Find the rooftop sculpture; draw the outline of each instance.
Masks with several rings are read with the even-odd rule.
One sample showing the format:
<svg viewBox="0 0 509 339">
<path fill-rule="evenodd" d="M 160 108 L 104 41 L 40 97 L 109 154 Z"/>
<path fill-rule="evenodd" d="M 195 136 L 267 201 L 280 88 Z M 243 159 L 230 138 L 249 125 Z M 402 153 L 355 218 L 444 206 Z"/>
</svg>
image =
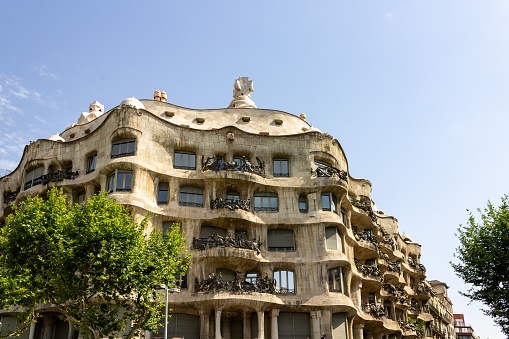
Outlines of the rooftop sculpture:
<svg viewBox="0 0 509 339">
<path fill-rule="evenodd" d="M 229 108 L 257 108 L 257 107 L 250 97 L 250 93 L 254 91 L 253 86 L 253 81 L 246 77 L 240 77 L 234 81 L 234 86 L 233 95 L 233 99 L 228 107 Z"/>
</svg>

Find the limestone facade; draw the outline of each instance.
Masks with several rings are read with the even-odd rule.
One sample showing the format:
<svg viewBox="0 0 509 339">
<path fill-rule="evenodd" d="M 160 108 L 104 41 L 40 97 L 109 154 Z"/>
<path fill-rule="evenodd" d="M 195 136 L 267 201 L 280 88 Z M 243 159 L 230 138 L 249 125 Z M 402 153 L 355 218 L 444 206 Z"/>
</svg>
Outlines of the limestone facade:
<svg viewBox="0 0 509 339">
<path fill-rule="evenodd" d="M 399 232 L 396 218 L 377 211 L 371 197 L 371 182 L 350 176 L 346 155 L 337 139 L 309 125 L 304 114 L 300 117 L 284 112 L 250 107 L 201 110 L 180 107 L 162 100 L 149 100 L 126 99 L 121 104 L 87 122 L 83 119 L 60 134 L 61 140 L 38 140 L 27 145 L 17 169 L 0 179 L 0 223 L 12 210 L 12 206 L 26 197 L 42 194 L 53 186 L 62 187 L 72 201 L 82 202 L 100 190 L 111 191 L 110 196 L 132 207 L 139 219 L 151 212 L 151 229 L 164 229 L 173 222 L 179 222 L 193 256 L 189 272 L 179 281 L 181 293 L 171 295 L 172 314 L 169 337 L 202 338 L 313 338 L 387 339 L 413 338 L 417 335 L 413 318 L 430 323 L 433 319 L 426 306 L 432 292 L 425 282 L 425 268 L 420 263 L 420 245 Z M 74 335 L 67 325 L 50 313 L 24 337 L 42 338 L 43 333 L 53 333 L 49 338 L 70 338 Z M 153 338 L 164 336 L 161 331 L 144 335 Z M 253 83 L 241 99 L 246 102 Z"/>
</svg>

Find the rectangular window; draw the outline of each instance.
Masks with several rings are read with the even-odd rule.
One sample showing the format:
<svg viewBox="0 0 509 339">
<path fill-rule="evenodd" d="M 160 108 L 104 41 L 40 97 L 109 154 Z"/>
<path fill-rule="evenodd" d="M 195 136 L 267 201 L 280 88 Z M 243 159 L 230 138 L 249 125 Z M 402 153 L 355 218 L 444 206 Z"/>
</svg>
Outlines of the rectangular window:
<svg viewBox="0 0 509 339">
<path fill-rule="evenodd" d="M 335 196 L 335 195 L 330 192 L 326 192 L 328 193 L 322 193 L 321 197 L 322 199 L 322 210 L 327 211 L 331 211 L 337 213 L 337 200 Z"/>
<path fill-rule="evenodd" d="M 86 165 L 86 172 L 87 174 L 92 172 L 95 171 L 97 162 L 97 153 L 96 153 L 92 155 L 88 157 L 87 156 Z"/>
<path fill-rule="evenodd" d="M 274 159 L 273 162 L 273 176 L 276 177 L 289 177 L 289 161 L 286 159 Z"/>
<path fill-rule="evenodd" d="M 157 203 L 160 204 L 167 204 L 168 202 L 168 197 L 169 183 L 165 182 L 160 182 L 158 186 L 158 190 Z"/>
<path fill-rule="evenodd" d="M 180 206 L 204 207 L 203 200 L 203 189 L 199 187 L 188 186 L 184 186 L 180 188 L 179 201 Z"/>
<path fill-rule="evenodd" d="M 121 140 L 117 140 L 112 144 L 111 159 L 120 157 L 131 156 L 135 154 L 135 139 L 123 139 Z"/>
<path fill-rule="evenodd" d="M 329 291 L 332 292 L 339 292 L 344 293 L 344 283 L 342 267 L 337 267 L 339 268 L 335 268 L 328 271 L 328 277 Z"/>
<path fill-rule="evenodd" d="M 25 181 L 24 188 L 25 190 L 31 188 L 31 187 L 42 183 L 42 177 L 44 173 L 44 167 L 39 167 L 25 174 Z"/>
<path fill-rule="evenodd" d="M 132 185 L 133 175 L 132 171 L 122 170 L 116 170 L 110 174 L 107 179 L 107 185 L 106 190 L 109 192 L 132 191 Z"/>
<path fill-rule="evenodd" d="M 262 211 L 277 212 L 278 210 L 278 197 L 276 193 L 260 192 L 254 194 L 254 210 L 257 211 Z"/>
<path fill-rule="evenodd" d="M 303 195 L 299 196 L 299 202 L 298 200 L 299 206 L 299 211 L 302 213 L 307 213 L 308 211 L 308 207 L 307 196 Z"/>
<path fill-rule="evenodd" d="M 342 250 L 342 242 L 339 231 L 336 227 L 326 227 L 325 229 L 326 241 L 326 248 L 330 250 Z"/>
<path fill-rule="evenodd" d="M 276 285 L 276 293 L 287 294 L 293 294 L 295 293 L 295 289 L 294 272 L 289 270 L 278 270 L 274 272 L 274 278 Z"/>
<path fill-rule="evenodd" d="M 240 196 L 238 192 L 235 192 L 231 191 L 233 192 L 228 192 L 227 195 L 227 200 L 234 201 L 238 201 L 240 200 Z"/>
<path fill-rule="evenodd" d="M 269 251 L 295 251 L 295 247 L 294 232 L 291 230 L 279 229 L 274 230 L 268 230 L 267 239 L 267 246 Z"/>
<path fill-rule="evenodd" d="M 341 217 L 343 225 L 345 225 L 346 227 L 347 223 L 347 216 L 346 212 L 342 207 L 341 210 Z"/>
<path fill-rule="evenodd" d="M 195 170 L 196 168 L 196 154 L 191 152 L 179 151 L 175 151 L 174 158 L 174 168 L 180 169 L 184 169 Z"/>
</svg>

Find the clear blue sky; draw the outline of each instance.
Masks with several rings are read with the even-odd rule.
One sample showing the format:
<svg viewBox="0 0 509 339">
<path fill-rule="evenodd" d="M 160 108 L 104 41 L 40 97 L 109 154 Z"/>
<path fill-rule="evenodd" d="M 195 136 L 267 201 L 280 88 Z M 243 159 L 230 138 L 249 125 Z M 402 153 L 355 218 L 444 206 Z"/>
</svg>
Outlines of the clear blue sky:
<svg viewBox="0 0 509 339">
<path fill-rule="evenodd" d="M 422 261 L 428 269 L 428 278 L 447 282 L 456 313 L 465 313 L 466 319 L 482 338 L 504 338 L 490 319 L 482 315 L 479 304 L 471 304 L 457 292 L 468 289 L 454 274 L 449 264 L 458 243 L 454 235 L 456 228 L 467 220 L 467 208 L 473 210 L 508 193 L 509 159 L 507 155 L 509 115 L 509 2 L 505 0 L 403 0 L 344 1 L 149 1 L 0 1 L 0 169 L 13 170 L 17 165 L 27 142 L 60 132 L 73 123 L 92 101 L 99 100 L 108 111 L 127 97 L 151 98 L 155 89 L 167 90 L 169 103 L 192 108 L 225 108 L 231 100 L 233 79 L 247 75 L 255 82 L 252 98 L 258 107 L 282 110 L 295 114 L 306 113 L 310 123 L 337 138 L 346 152 L 351 176 L 369 179 L 373 184 L 373 197 L 379 209 L 398 218 L 400 229 L 422 245 Z"/>
</svg>

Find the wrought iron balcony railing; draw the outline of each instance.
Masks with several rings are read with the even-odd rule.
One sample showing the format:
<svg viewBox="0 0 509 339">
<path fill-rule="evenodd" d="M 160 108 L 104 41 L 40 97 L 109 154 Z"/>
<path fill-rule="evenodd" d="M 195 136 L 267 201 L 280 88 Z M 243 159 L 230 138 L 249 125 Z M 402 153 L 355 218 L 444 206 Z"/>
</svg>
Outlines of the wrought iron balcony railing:
<svg viewBox="0 0 509 339">
<path fill-rule="evenodd" d="M 355 259 L 355 263 L 357 270 L 365 276 L 368 276 L 378 280 L 383 281 L 383 277 L 381 272 L 376 266 L 364 265 L 360 263 L 358 259 Z"/>
<path fill-rule="evenodd" d="M 58 171 L 51 173 L 46 174 L 32 180 L 24 184 L 24 190 L 25 190 L 37 185 L 42 184 L 44 185 L 50 182 L 57 182 L 65 180 L 73 180 L 80 175 L 78 171 L 73 172 L 69 170 L 61 171 L 63 170 L 58 170 Z"/>
<path fill-rule="evenodd" d="M 245 157 L 241 157 L 236 161 L 232 161 L 230 162 L 226 161 L 224 156 L 220 155 L 213 155 L 215 156 L 204 158 L 206 157 L 202 157 L 202 171 L 212 170 L 213 171 L 237 171 L 253 173 L 261 176 L 265 178 L 265 163 L 257 157 L 256 158 L 258 165 L 251 164 L 249 160 Z"/>
<path fill-rule="evenodd" d="M 236 200 L 228 199 L 217 198 L 213 200 L 211 200 L 211 209 L 218 209 L 223 208 L 231 210 L 240 209 L 247 211 L 251 210 L 250 209 L 250 199 L 244 200 L 240 200 L 234 199 Z"/>
<path fill-rule="evenodd" d="M 245 278 L 237 277 L 233 280 L 229 281 L 223 281 L 220 276 L 219 279 L 214 273 L 210 274 L 208 279 L 201 281 L 195 280 L 195 288 L 197 292 L 202 292 L 206 293 L 224 291 L 222 292 L 237 293 L 249 293 L 253 292 L 274 294 L 279 293 L 276 289 L 276 285 L 275 280 L 267 278 L 269 277 L 256 279 L 254 282 L 246 280 Z"/>
<path fill-rule="evenodd" d="M 236 248 L 247 249 L 255 251 L 260 254 L 260 248 L 261 242 L 254 238 L 251 241 L 247 240 L 242 237 L 221 236 L 214 232 L 213 234 L 205 238 L 193 238 L 193 249 L 204 250 L 208 248 L 225 247 L 231 247 Z"/>
</svg>

